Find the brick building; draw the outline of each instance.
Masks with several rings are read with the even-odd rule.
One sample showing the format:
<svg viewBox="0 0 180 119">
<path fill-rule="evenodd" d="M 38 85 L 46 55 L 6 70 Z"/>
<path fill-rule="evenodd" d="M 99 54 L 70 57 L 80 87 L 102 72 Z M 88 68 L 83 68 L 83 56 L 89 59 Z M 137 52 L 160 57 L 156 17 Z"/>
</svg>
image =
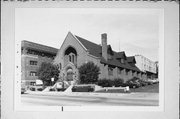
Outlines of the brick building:
<svg viewBox="0 0 180 119">
<path fill-rule="evenodd" d="M 66 77 L 71 77 L 72 83 L 76 82 L 77 79 L 78 81 L 78 70 L 77 68 L 81 66 L 84 63 L 86 63 L 90 61 L 94 62 L 100 69 L 99 79 L 100 78 L 101 79 L 105 78 L 109 79 L 120 78 L 126 81 L 134 77 L 139 77 L 140 79 L 144 79 L 146 78 L 146 74 L 138 69 L 135 64 L 136 64 L 136 62 L 135 57 L 131 56 L 132 57 L 127 57 L 125 53 L 126 52 L 116 52 L 112 50 L 111 45 L 107 45 L 107 34 L 102 34 L 101 37 L 101 45 L 96 44 L 78 36 L 74 35 L 70 32 L 69 32 L 66 37 L 56 56 L 54 60 L 54 64 L 59 65 L 60 69 L 60 78 L 61 80 L 65 80 L 68 78 Z"/>
<path fill-rule="evenodd" d="M 21 80 L 27 84 L 25 85 L 32 85 L 36 82 L 37 78 L 38 80 L 37 71 L 40 66 L 42 62 L 52 62 L 57 53 L 58 49 L 57 49 L 43 45 L 42 45 L 35 43 L 27 41 L 22 41 L 21 44 Z"/>
</svg>

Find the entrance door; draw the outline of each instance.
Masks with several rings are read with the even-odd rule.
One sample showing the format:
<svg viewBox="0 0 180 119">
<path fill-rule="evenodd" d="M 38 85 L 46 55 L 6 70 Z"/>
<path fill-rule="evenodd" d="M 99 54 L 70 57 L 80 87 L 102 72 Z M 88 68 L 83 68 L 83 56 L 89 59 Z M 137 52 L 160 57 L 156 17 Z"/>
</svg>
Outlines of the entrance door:
<svg viewBox="0 0 180 119">
<path fill-rule="evenodd" d="M 73 81 L 73 73 L 72 69 L 68 69 L 67 72 L 67 81 Z"/>
</svg>

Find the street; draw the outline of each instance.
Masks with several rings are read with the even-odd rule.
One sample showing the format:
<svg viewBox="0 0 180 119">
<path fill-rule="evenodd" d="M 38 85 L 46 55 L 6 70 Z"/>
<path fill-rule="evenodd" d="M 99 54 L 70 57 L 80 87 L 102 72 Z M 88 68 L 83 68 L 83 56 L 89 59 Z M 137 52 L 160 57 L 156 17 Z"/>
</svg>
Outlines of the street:
<svg viewBox="0 0 180 119">
<path fill-rule="evenodd" d="M 25 105 L 32 105 L 56 106 L 84 106 L 92 106 L 90 105 L 99 106 L 158 106 L 158 93 L 142 93 L 120 94 L 111 94 L 93 93 L 68 93 L 68 94 L 60 92 L 56 93 L 50 92 L 46 93 L 36 93 L 26 94 L 22 94 L 21 99 L 22 104 Z"/>
</svg>

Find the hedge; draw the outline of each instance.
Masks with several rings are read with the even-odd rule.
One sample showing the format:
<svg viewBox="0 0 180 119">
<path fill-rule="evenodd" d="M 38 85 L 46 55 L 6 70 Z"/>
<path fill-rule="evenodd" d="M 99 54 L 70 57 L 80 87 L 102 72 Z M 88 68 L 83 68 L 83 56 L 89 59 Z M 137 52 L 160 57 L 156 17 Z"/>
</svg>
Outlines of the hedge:
<svg viewBox="0 0 180 119">
<path fill-rule="evenodd" d="M 96 83 L 100 86 L 105 87 L 112 87 L 113 86 L 118 87 L 123 86 L 121 87 L 125 86 L 124 81 L 124 80 L 119 78 L 113 79 L 104 79 L 106 78 L 98 80 L 98 83 Z"/>
</svg>

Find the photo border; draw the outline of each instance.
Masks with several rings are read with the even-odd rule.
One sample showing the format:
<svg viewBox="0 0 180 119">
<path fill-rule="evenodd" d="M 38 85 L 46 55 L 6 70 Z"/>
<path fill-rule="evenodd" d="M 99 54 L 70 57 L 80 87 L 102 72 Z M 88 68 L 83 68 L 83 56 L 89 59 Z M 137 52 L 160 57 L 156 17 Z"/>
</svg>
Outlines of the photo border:
<svg viewBox="0 0 180 119">
<path fill-rule="evenodd" d="M 162 1 L 156 4 L 150 2 L 146 3 L 142 2 L 134 3 L 136 5 L 132 5 L 132 2 L 118 2 L 123 4 L 117 5 L 117 2 L 112 2 L 110 7 L 110 2 L 91 2 L 92 4 L 88 2 L 75 3 L 69 2 L 61 2 L 61 4 L 57 4 L 57 2 L 51 3 L 47 2 L 43 2 L 15 3 L 3 3 L 2 8 L 3 12 L 2 13 L 3 18 L 2 19 L 2 34 L 1 39 L 2 37 L 2 75 L 2 90 L 2 117 L 15 118 L 22 117 L 28 116 L 25 118 L 29 119 L 32 117 L 27 115 L 33 114 L 33 117 L 46 118 L 50 117 L 55 118 L 58 116 L 62 116 L 68 118 L 72 118 L 76 115 L 78 118 L 82 118 L 84 114 L 88 114 L 87 118 L 90 118 L 96 116 L 98 117 L 103 115 L 107 118 L 111 117 L 112 118 L 118 118 L 119 114 L 124 118 L 128 119 L 129 117 L 133 118 L 142 119 L 146 118 L 147 119 L 155 118 L 160 119 L 158 118 L 164 119 L 169 117 L 174 119 L 178 117 L 179 106 L 178 100 L 179 90 L 177 90 L 179 86 L 179 66 L 178 62 L 179 54 L 178 44 L 179 32 L 178 28 L 179 12 L 177 3 L 172 2 L 167 4 L 167 3 Z M 47 8 L 54 7 L 60 7 L 64 8 L 69 7 L 76 7 L 74 8 L 83 7 L 94 7 L 115 8 L 121 7 L 124 8 L 136 8 L 137 6 L 141 8 L 156 9 L 164 9 L 164 20 L 167 20 L 163 23 L 165 24 L 163 31 L 164 35 L 160 37 L 164 39 L 163 43 L 164 43 L 163 49 L 164 47 L 164 54 L 158 54 L 163 57 L 160 58 L 164 58 L 164 63 L 158 64 L 163 66 L 160 67 L 163 69 L 158 71 L 162 71 L 165 73 L 162 76 L 166 79 L 164 83 L 164 89 L 159 91 L 164 91 L 164 102 L 160 102 L 164 105 L 163 109 L 165 110 L 159 112 L 155 111 L 156 112 L 150 112 L 146 111 L 142 112 L 136 111 L 132 112 L 132 111 L 121 111 L 116 112 L 117 110 L 113 112 L 109 113 L 97 112 L 91 113 L 92 110 L 88 110 L 86 113 L 78 112 L 74 113 L 75 110 L 65 110 L 67 111 L 71 111 L 71 115 L 67 117 L 68 112 L 59 113 L 62 111 L 58 111 L 55 115 L 51 115 L 56 112 L 49 112 L 50 114 L 45 114 L 47 111 L 43 110 L 35 112 L 37 110 L 30 111 L 26 110 L 28 113 L 23 112 L 16 107 L 14 102 L 15 96 L 16 91 L 12 91 L 16 87 L 13 82 L 18 83 L 14 80 L 12 80 L 14 76 L 16 77 L 15 71 L 16 67 L 15 62 L 6 63 L 9 61 L 15 60 L 16 55 L 13 55 L 15 47 L 19 47 L 14 45 L 15 43 L 14 39 L 15 34 L 13 29 L 15 29 L 14 24 L 15 12 L 15 8 L 29 7 L 30 9 L 32 6 L 35 7 L 43 7 Z M 8 85 L 13 88 L 9 91 L 11 95 L 7 95 L 4 91 L 8 91 Z M 7 51 L 13 57 L 6 56 Z M 172 65 L 168 65 L 169 61 L 171 61 Z M 130 112 L 131 112 L 131 115 L 125 115 Z M 170 82 L 171 79 L 174 79 L 174 81 Z M 8 115 L 8 111 L 12 115 Z M 169 40 L 173 38 L 175 40 Z M 171 72 L 173 68 L 174 72 Z M 170 74 L 166 74 L 169 72 L 170 70 Z M 9 48 L 9 51 L 6 49 Z M 134 113 L 136 116 L 134 117 Z M 168 33 L 169 35 L 165 34 Z M 9 20 L 6 19 L 9 18 Z M 170 20 L 170 22 L 167 21 Z M 162 83 L 159 84 L 162 85 Z"/>
</svg>

